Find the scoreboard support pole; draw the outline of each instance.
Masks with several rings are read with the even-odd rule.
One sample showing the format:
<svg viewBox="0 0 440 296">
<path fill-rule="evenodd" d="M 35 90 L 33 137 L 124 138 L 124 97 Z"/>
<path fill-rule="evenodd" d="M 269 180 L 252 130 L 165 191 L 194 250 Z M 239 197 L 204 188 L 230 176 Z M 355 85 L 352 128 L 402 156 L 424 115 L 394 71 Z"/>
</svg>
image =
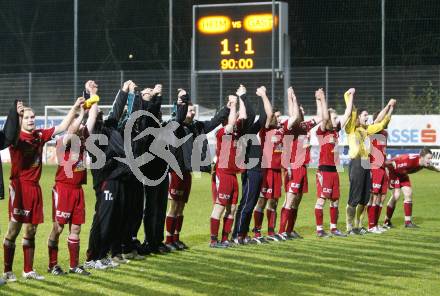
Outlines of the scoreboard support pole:
<svg viewBox="0 0 440 296">
<path fill-rule="evenodd" d="M 191 87 L 191 101 L 195 104 L 197 104 L 197 73 L 195 70 L 195 51 L 193 39 L 195 37 L 193 37 L 191 41 Z"/>
<path fill-rule="evenodd" d="M 193 71 L 191 73 L 191 99 L 192 103 L 197 104 L 197 73 Z"/>
<path fill-rule="evenodd" d="M 284 101 L 283 105 L 284 109 L 284 114 L 287 114 L 288 110 L 288 106 L 287 99 L 288 94 L 287 90 L 290 85 L 290 54 L 290 38 L 288 34 L 284 34 L 283 39 L 284 52 L 283 63 L 283 81 L 284 88 L 283 89 L 284 97 Z"/>
</svg>

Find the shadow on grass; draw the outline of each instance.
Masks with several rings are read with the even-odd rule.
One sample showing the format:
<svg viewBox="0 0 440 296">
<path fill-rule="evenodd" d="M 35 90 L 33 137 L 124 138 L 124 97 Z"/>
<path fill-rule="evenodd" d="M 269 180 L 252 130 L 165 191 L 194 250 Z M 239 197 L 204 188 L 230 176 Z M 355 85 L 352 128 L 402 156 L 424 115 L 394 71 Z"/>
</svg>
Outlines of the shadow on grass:
<svg viewBox="0 0 440 296">
<path fill-rule="evenodd" d="M 428 270 L 432 265 L 434 258 L 440 255 L 434 244 L 436 237 L 419 233 L 415 236 L 406 232 L 402 240 L 400 233 L 393 234 L 390 232 L 379 237 L 371 235 L 360 237 L 341 239 L 334 238 L 326 241 L 308 238 L 301 241 L 295 241 L 259 246 L 249 246 L 233 248 L 225 250 L 211 250 L 203 245 L 196 246 L 189 251 L 160 257 L 156 260 L 149 260 L 149 271 L 140 277 L 157 282 L 171 283 L 196 293 L 221 294 L 246 294 L 250 293 L 275 294 L 292 291 L 296 294 L 310 295 L 319 294 L 345 295 L 350 294 L 366 295 L 371 294 L 370 289 L 381 289 L 399 294 L 405 288 L 399 285 L 391 284 L 383 279 L 390 276 L 399 277 L 414 277 L 414 272 Z M 134 267 L 130 267 L 130 276 L 139 276 Z M 198 237 L 190 239 L 193 241 L 202 239 Z M 330 275 L 333 281 L 326 281 Z"/>
</svg>

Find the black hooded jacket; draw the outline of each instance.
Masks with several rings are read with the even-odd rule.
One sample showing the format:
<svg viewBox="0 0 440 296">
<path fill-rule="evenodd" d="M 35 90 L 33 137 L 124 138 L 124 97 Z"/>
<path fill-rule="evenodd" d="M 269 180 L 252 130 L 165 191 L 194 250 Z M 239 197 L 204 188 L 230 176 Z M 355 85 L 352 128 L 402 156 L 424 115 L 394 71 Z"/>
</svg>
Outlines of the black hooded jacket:
<svg viewBox="0 0 440 296">
<path fill-rule="evenodd" d="M 18 136 L 20 131 L 20 127 L 19 116 L 17 112 L 17 104 L 18 100 L 15 100 L 9 111 L 4 127 L 2 131 L 0 131 L 0 150 L 2 150 L 17 142 Z M 0 199 L 4 199 L 5 195 L 3 177 L 3 170 L 1 162 L 1 156 L 0 158 Z"/>
<path fill-rule="evenodd" d="M 117 94 L 112 106 L 112 108 L 107 118 L 101 122 L 97 122 L 94 129 L 93 134 L 102 134 L 108 137 L 108 145 L 99 145 L 98 141 L 95 141 L 95 145 L 105 153 L 106 157 L 105 165 L 101 168 L 92 170 L 93 182 L 94 190 L 98 189 L 104 180 L 119 179 L 123 179 L 130 175 L 130 170 L 129 166 L 113 158 L 118 157 L 125 158 L 125 154 L 123 136 L 118 129 L 118 123 L 124 111 L 125 106 L 127 102 L 127 98 L 128 94 L 121 89 Z M 90 154 L 93 161 L 96 161 L 96 156 Z"/>
<path fill-rule="evenodd" d="M 228 118 L 229 114 L 229 108 L 223 107 L 211 120 L 205 121 L 199 121 L 195 120 L 188 124 L 184 122 L 185 120 L 188 109 L 188 105 L 177 105 L 176 120 L 180 126 L 176 129 L 175 134 L 177 138 L 182 138 L 188 135 L 192 136 L 181 146 L 176 148 L 171 146 L 170 148 L 171 152 L 175 155 L 180 168 L 182 172 L 190 172 L 194 169 L 191 164 L 191 157 L 193 152 L 200 156 L 200 160 L 205 161 L 207 157 L 210 161 L 209 147 L 207 138 L 203 140 L 202 145 L 194 145 L 194 140 L 200 135 L 205 135 L 213 130 Z M 211 172 L 211 165 L 204 166 L 201 166 L 200 171 L 203 172 Z"/>
</svg>

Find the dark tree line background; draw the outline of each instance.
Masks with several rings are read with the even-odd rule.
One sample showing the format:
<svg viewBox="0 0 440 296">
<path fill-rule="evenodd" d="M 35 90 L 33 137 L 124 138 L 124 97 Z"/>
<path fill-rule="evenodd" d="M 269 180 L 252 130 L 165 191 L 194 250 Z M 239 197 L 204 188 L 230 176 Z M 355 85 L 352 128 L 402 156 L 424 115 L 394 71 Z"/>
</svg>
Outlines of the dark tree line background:
<svg viewBox="0 0 440 296">
<path fill-rule="evenodd" d="M 168 69 L 168 0 L 79 0 L 79 71 L 108 70 Z M 292 66 L 370 66 L 381 65 L 381 0 L 296 0 L 289 2 L 289 31 L 291 39 Z M 0 73 L 24 72 L 69 71 L 73 70 L 73 0 L 0 0 Z M 387 65 L 440 65 L 440 0 L 386 0 L 386 55 Z M 192 4 L 250 2 L 225 0 L 217 1 L 174 0 L 174 41 L 173 45 L 174 65 L 175 69 L 188 69 L 190 65 L 190 44 L 192 20 Z"/>
</svg>

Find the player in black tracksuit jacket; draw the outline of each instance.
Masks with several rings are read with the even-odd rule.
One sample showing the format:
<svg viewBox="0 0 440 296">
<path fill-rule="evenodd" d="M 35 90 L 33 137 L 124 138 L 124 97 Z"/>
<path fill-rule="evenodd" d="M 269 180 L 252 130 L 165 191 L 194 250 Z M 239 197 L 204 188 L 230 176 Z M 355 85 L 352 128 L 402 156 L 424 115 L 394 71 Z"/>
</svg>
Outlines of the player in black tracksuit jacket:
<svg viewBox="0 0 440 296">
<path fill-rule="evenodd" d="M 149 185 L 144 185 L 131 173 L 128 179 L 124 181 L 125 190 L 130 193 L 130 198 L 127 202 L 124 212 L 130 216 L 126 226 L 130 229 L 126 231 L 123 239 L 124 253 L 135 247 L 134 244 L 137 240 L 136 236 L 140 227 L 143 217 L 145 237 L 144 243 L 137 249 L 138 253 L 142 255 L 152 252 L 165 252 L 167 248 L 162 244 L 167 201 L 168 181 L 168 166 L 166 161 L 156 156 L 152 160 L 143 165 L 139 168 L 145 178 L 155 181 L 165 176 L 159 184 L 153 186 Z M 132 148 L 133 155 L 136 159 L 146 152 L 150 152 L 150 146 L 155 139 L 154 135 L 148 135 L 136 141 L 133 141 L 135 137 L 147 128 L 160 128 L 164 123 L 160 122 L 160 110 L 162 102 L 161 89 L 162 85 L 156 85 L 153 90 L 148 88 L 136 93 L 132 106 L 129 111 L 127 118 L 130 118 L 131 113 L 142 110 L 150 113 L 153 117 L 147 116 L 143 116 L 137 119 L 132 130 Z M 127 242 L 131 237 L 131 244 Z"/>
<path fill-rule="evenodd" d="M 200 121 L 194 120 L 195 112 L 195 108 L 190 101 L 189 95 L 184 90 L 180 90 L 178 95 L 176 115 L 175 121 L 180 125 L 175 132 L 176 137 L 180 139 L 190 136 L 183 145 L 176 148 L 170 145 L 170 150 L 176 157 L 179 168 L 183 176 L 183 180 L 172 169 L 170 172 L 170 182 L 168 194 L 170 201 L 170 205 L 166 220 L 166 245 L 169 250 L 182 250 L 188 247 L 181 241 L 179 236 L 183 223 L 183 211 L 190 194 L 192 179 L 191 172 L 196 171 L 209 173 L 211 171 L 210 164 L 211 160 L 208 151 L 208 144 L 206 134 L 213 130 L 229 117 L 229 108 L 223 107 L 210 121 Z M 200 167 L 192 167 L 197 164 L 192 162 L 193 156 L 198 156 Z M 205 135 L 204 139 L 197 136 Z M 194 142 L 196 138 L 197 142 L 194 148 Z M 202 167 L 202 161 L 207 164 Z"/>
<path fill-rule="evenodd" d="M 86 268 L 102 268 L 102 265 L 111 265 L 112 264 L 107 258 L 109 251 L 116 246 L 121 245 L 123 228 L 122 217 L 122 211 L 125 198 L 122 182 L 130 174 L 130 170 L 128 166 L 118 161 L 113 157 L 118 157 L 125 158 L 123 138 L 117 127 L 127 101 L 127 92 L 120 90 L 117 95 L 107 119 L 103 120 L 102 113 L 99 114 L 92 134 L 100 134 L 105 135 L 108 139 L 108 145 L 102 145 L 96 140 L 95 144 L 105 155 L 105 165 L 99 169 L 92 169 L 93 185 L 96 195 L 95 212 L 89 237 L 89 244 L 87 252 L 87 261 L 85 265 Z M 94 163 L 98 157 L 93 152 L 89 150 L 89 153 Z M 101 266 L 95 266 L 97 260 L 100 260 Z"/>
</svg>

